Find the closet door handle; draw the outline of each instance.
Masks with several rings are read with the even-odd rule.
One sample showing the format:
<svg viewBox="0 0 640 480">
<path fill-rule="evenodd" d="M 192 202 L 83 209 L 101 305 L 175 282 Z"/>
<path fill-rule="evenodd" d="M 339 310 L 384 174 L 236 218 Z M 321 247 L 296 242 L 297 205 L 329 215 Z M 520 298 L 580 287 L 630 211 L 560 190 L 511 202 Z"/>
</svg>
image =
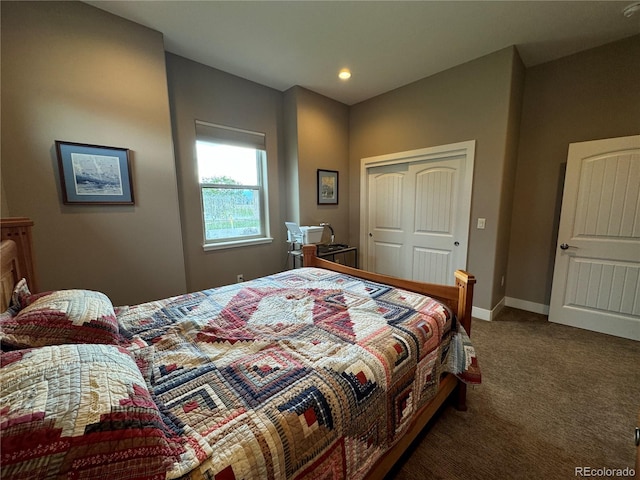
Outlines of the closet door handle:
<svg viewBox="0 0 640 480">
<path fill-rule="evenodd" d="M 560 247 L 562 250 L 566 250 L 570 248 L 577 248 L 577 247 L 569 245 L 566 243 L 562 243 L 560 246 Z"/>
</svg>

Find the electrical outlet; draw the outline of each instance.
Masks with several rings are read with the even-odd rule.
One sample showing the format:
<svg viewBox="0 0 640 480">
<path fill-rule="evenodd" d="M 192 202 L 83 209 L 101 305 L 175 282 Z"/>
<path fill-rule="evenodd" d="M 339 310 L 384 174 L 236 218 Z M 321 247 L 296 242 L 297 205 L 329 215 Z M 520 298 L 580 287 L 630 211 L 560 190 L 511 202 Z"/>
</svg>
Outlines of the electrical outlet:
<svg viewBox="0 0 640 480">
<path fill-rule="evenodd" d="M 243 274 L 238 274 L 237 277 L 237 283 L 239 283 L 244 282 L 244 278 Z"/>
</svg>

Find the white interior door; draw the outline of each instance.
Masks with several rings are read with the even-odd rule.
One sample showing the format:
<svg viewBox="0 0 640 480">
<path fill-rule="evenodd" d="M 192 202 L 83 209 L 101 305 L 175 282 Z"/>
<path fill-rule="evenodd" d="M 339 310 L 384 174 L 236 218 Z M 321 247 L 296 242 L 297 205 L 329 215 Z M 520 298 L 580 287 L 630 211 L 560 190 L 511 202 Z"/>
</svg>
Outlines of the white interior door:
<svg viewBox="0 0 640 480">
<path fill-rule="evenodd" d="M 549 321 L 633 339 L 640 340 L 640 135 L 571 144 L 569 149 L 552 289 Z"/>
<path fill-rule="evenodd" d="M 365 219 L 364 230 L 366 237 L 362 239 L 364 268 L 376 272 L 426 282 L 448 284 L 453 284 L 453 272 L 457 269 L 466 269 L 473 165 L 474 142 L 463 143 L 408 152 L 386 156 L 363 159 L 366 181 L 362 215 Z"/>
<path fill-rule="evenodd" d="M 405 221 L 406 211 L 406 199 L 408 164 L 397 164 L 370 169 L 368 179 L 369 190 L 368 207 L 368 216 L 367 261 L 365 268 L 371 271 L 393 276 L 400 277 L 407 267 L 405 259 L 407 255 L 407 226 Z"/>
</svg>

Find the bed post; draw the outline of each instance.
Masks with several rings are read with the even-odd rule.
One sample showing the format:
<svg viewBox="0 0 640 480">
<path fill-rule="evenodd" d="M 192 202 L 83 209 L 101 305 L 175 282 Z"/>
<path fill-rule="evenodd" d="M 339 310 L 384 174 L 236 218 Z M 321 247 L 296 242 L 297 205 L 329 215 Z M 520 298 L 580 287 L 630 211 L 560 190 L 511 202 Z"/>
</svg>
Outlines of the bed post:
<svg viewBox="0 0 640 480">
<path fill-rule="evenodd" d="M 303 258 L 302 267 L 315 266 L 316 250 L 317 248 L 315 244 L 306 244 L 302 246 Z"/>
<path fill-rule="evenodd" d="M 462 270 L 455 271 L 455 283 L 459 290 L 458 311 L 458 319 L 469 336 L 471 333 L 472 304 L 474 284 L 477 282 L 474 276 Z M 458 380 L 457 393 L 455 399 L 455 408 L 462 411 L 467 411 L 466 400 L 466 384 Z"/>
<path fill-rule="evenodd" d="M 459 288 L 458 299 L 458 318 L 468 334 L 471 335 L 471 320 L 472 304 L 474 285 L 476 281 L 475 277 L 467 272 L 458 269 L 455 273 L 455 285 Z"/>
</svg>

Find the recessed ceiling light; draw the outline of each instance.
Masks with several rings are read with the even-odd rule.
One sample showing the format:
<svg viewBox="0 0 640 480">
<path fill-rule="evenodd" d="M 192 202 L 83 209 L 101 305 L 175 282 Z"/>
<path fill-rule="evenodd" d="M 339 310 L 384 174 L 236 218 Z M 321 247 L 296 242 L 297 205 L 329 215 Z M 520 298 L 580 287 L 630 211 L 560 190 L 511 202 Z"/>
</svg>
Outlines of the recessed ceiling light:
<svg viewBox="0 0 640 480">
<path fill-rule="evenodd" d="M 340 79 L 345 80 L 349 79 L 351 77 L 351 73 L 350 70 L 345 68 L 340 71 L 338 75 Z"/>
</svg>

